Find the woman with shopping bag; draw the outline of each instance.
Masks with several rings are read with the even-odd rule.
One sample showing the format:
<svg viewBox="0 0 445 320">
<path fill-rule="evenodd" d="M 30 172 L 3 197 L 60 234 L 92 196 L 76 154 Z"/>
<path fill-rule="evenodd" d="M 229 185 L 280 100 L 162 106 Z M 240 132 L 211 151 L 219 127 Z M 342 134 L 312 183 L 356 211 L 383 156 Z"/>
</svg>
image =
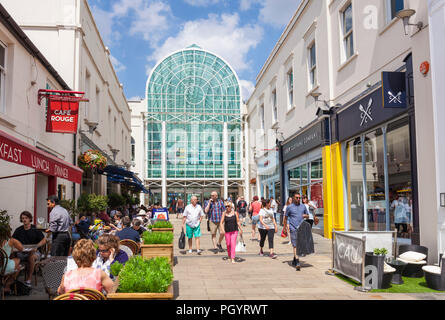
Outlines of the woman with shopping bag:
<svg viewBox="0 0 445 320">
<path fill-rule="evenodd" d="M 238 230 L 242 237 L 242 229 L 241 227 L 238 212 L 234 211 L 231 202 L 225 202 L 225 206 L 226 210 L 223 212 L 220 224 L 220 232 L 225 235 L 226 242 L 228 255 L 229 260 L 233 263 L 235 263 L 236 243 L 238 235 Z"/>
</svg>

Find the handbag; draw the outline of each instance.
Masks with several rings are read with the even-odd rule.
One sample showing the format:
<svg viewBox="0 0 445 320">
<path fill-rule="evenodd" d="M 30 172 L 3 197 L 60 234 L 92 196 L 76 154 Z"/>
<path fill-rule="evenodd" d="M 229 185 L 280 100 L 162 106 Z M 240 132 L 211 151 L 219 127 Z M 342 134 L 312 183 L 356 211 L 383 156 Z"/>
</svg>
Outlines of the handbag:
<svg viewBox="0 0 445 320">
<path fill-rule="evenodd" d="M 240 238 L 241 238 L 237 243 L 235 250 L 235 252 L 245 252 L 247 251 L 245 242 L 244 241 L 242 236 L 240 234 Z"/>
<path fill-rule="evenodd" d="M 286 238 L 288 236 L 287 231 L 287 230 L 283 228 L 282 231 L 281 236 L 282 238 Z"/>
<path fill-rule="evenodd" d="M 185 234 L 183 229 L 181 232 L 181 234 L 179 238 L 178 245 L 179 249 L 184 249 L 185 247 Z"/>
<path fill-rule="evenodd" d="M 317 225 L 319 224 L 319 218 L 316 216 L 314 216 L 314 224 Z"/>
</svg>

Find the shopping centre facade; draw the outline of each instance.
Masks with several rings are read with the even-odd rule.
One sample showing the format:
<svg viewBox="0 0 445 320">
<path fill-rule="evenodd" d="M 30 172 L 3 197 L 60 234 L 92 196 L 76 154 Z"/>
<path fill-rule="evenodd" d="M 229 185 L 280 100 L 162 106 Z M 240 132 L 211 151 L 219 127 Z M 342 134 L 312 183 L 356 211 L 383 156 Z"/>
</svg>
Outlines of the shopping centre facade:
<svg viewBox="0 0 445 320">
<path fill-rule="evenodd" d="M 137 132 L 135 140 L 137 150 L 142 148 L 143 152 L 139 152 L 134 161 L 134 171 L 143 172 L 146 185 L 150 189 L 151 195 L 147 196 L 146 203 L 159 203 L 167 208 L 179 198 L 189 201 L 192 195 L 196 195 L 201 202 L 210 197 L 211 191 L 217 191 L 225 199 L 244 195 L 246 182 L 244 157 L 243 122 L 243 107 L 241 97 L 241 90 L 238 78 L 232 67 L 220 57 L 195 45 L 174 52 L 159 62 L 152 71 L 147 83 L 145 101 L 129 101 L 133 117 L 133 132 Z"/>
</svg>

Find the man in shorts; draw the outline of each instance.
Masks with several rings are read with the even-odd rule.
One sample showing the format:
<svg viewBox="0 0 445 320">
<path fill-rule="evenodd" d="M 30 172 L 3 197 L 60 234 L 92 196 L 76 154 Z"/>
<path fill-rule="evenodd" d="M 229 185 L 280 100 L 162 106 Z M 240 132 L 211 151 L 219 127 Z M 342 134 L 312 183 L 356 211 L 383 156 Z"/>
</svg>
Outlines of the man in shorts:
<svg viewBox="0 0 445 320">
<path fill-rule="evenodd" d="M 205 215 L 203 211 L 201 206 L 198 204 L 198 200 L 196 196 L 192 196 L 191 200 L 191 204 L 187 205 L 183 213 L 183 224 L 182 228 L 184 229 L 184 224 L 186 227 L 186 235 L 188 239 L 189 250 L 188 253 L 192 254 L 192 243 L 193 237 L 195 237 L 197 252 L 198 255 L 201 255 L 200 245 L 201 229 L 201 224 L 202 220 Z"/>
<path fill-rule="evenodd" d="M 245 223 L 247 210 L 248 205 L 243 196 L 242 195 L 237 203 L 237 208 L 240 220 L 242 221 L 242 225 L 245 226 L 246 226 L 246 221 Z"/>
<path fill-rule="evenodd" d="M 297 232 L 298 228 L 303 221 L 309 217 L 309 213 L 305 205 L 301 201 L 301 194 L 295 194 L 292 204 L 288 206 L 285 213 L 284 222 L 284 229 L 287 230 L 287 223 L 289 223 L 290 236 L 294 254 L 294 258 L 292 264 L 294 266 L 295 266 L 297 271 L 300 271 L 301 266 L 300 265 L 299 258 L 296 253 L 297 251 Z"/>
<path fill-rule="evenodd" d="M 31 213 L 27 211 L 23 211 L 20 215 L 20 221 L 24 224 L 14 231 L 13 238 L 19 241 L 24 245 L 31 245 L 36 246 L 29 251 L 18 252 L 17 255 L 21 262 L 28 264 L 27 273 L 25 277 L 25 284 L 30 287 L 31 285 L 31 278 L 34 271 L 35 264 L 40 260 L 41 254 L 37 249 L 45 245 L 46 243 L 46 239 L 42 232 L 36 229 L 36 228 L 32 223 L 33 217 Z"/>
<path fill-rule="evenodd" d="M 221 252 L 225 252 L 221 244 L 225 234 L 220 233 L 218 244 L 216 241 L 216 235 L 218 230 L 220 230 L 220 223 L 222 215 L 225 210 L 224 202 L 220 199 L 218 199 L 218 193 L 215 191 L 211 193 L 211 199 L 205 203 L 204 207 L 205 212 L 208 216 L 213 245 L 214 247 L 214 253 Z"/>
</svg>

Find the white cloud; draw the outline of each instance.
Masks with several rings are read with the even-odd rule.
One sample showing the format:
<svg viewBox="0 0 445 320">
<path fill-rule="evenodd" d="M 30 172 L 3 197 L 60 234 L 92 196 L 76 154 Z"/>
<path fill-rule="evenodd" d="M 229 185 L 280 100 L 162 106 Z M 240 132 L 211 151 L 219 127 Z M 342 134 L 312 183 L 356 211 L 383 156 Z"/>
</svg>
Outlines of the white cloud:
<svg viewBox="0 0 445 320">
<path fill-rule="evenodd" d="M 246 102 L 247 102 L 253 92 L 255 88 L 255 84 L 253 82 L 245 80 L 239 80 L 240 83 L 242 95 L 242 99 Z"/>
<path fill-rule="evenodd" d="M 154 54 L 148 58 L 151 65 L 175 51 L 185 48 L 193 44 L 196 44 L 204 49 L 212 52 L 218 55 L 228 62 L 237 72 L 248 69 L 250 65 L 248 58 L 249 51 L 257 46 L 263 37 L 263 29 L 257 25 L 249 25 L 241 26 L 239 15 L 235 13 L 234 15 L 224 14 L 220 15 L 210 14 L 207 19 L 202 19 L 186 22 L 179 33 L 175 36 L 168 38 L 161 46 L 154 48 Z"/>
<path fill-rule="evenodd" d="M 241 11 L 245 11 L 249 10 L 252 6 L 254 4 L 259 3 L 262 1 L 260 0 L 240 0 L 240 9 Z"/>
<path fill-rule="evenodd" d="M 105 43 L 110 46 L 123 37 L 120 32 L 114 30 L 122 18 L 129 18 L 130 24 L 129 27 L 126 20 L 123 28 L 129 31 L 129 35 L 142 34 L 143 38 L 148 41 L 153 45 L 163 37 L 169 26 L 169 19 L 173 19 L 170 6 L 162 1 L 134 0 L 120 0 L 112 6 L 111 11 L 105 11 L 93 5 L 92 9 L 95 19 Z M 130 11 L 132 14 L 130 17 Z"/>
<path fill-rule="evenodd" d="M 260 20 L 275 27 L 282 27 L 288 24 L 288 23 L 297 9 L 301 1 L 302 0 L 262 0 L 262 7 L 260 10 Z"/>
<path fill-rule="evenodd" d="M 220 0 L 184 0 L 186 3 L 192 6 L 200 6 L 205 7 L 207 6 L 216 4 L 220 2 Z"/>
<path fill-rule="evenodd" d="M 119 60 L 112 55 L 110 55 L 110 59 L 112 64 L 113 65 L 116 72 L 116 73 L 122 71 L 126 70 L 126 66 L 122 64 Z"/>
</svg>

